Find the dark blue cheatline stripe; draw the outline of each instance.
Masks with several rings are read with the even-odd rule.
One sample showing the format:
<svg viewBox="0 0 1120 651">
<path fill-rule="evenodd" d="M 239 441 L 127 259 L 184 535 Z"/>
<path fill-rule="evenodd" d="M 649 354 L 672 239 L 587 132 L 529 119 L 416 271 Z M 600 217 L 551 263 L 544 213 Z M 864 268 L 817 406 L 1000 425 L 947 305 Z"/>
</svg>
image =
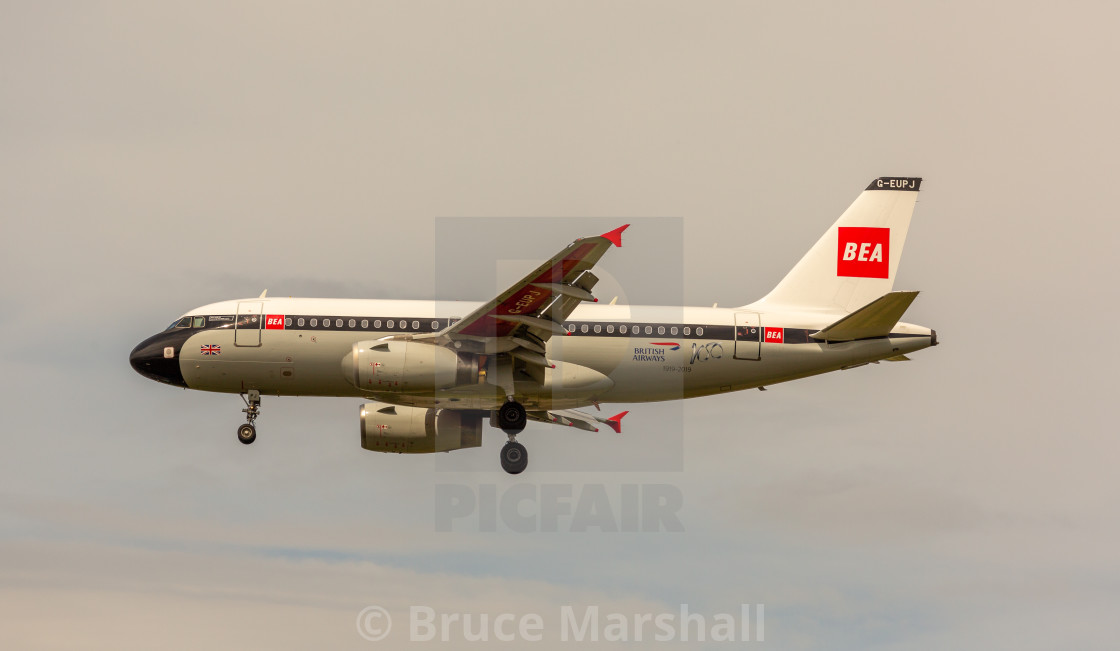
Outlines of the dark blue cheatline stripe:
<svg viewBox="0 0 1120 651">
<path fill-rule="evenodd" d="M 575 336 L 631 338 L 668 337 L 686 340 L 760 341 L 764 327 L 673 323 L 599 321 L 568 321 L 561 324 Z M 309 331 L 391 333 L 427 333 L 436 332 L 448 326 L 450 320 L 446 318 L 402 318 L 307 315 L 285 315 L 285 330 Z M 783 328 L 783 344 L 811 344 L 820 343 L 810 337 L 817 329 Z M 208 316 L 204 329 L 233 328 L 236 319 L 234 315 Z M 893 333 L 890 337 L 899 338 L 922 337 L 929 335 Z M 193 331 L 201 328 L 183 328 L 178 330 Z M 417 322 L 418 328 L 413 329 L 412 322 Z M 238 327 L 246 327 L 251 324 L 245 323 Z M 317 325 L 310 325 L 313 318 Z M 586 324 L 587 332 L 582 331 Z M 388 324 L 393 321 L 392 329 Z"/>
<path fill-rule="evenodd" d="M 434 319 L 430 317 L 415 317 L 409 318 L 391 317 L 350 316 L 297 315 L 285 315 L 285 330 L 316 331 L 392 332 L 397 333 L 426 333 L 437 332 L 446 328 L 451 320 L 446 318 Z M 315 325 L 311 324 L 314 319 Z M 391 321 L 392 327 L 388 326 Z"/>
<path fill-rule="evenodd" d="M 733 326 L 697 324 L 640 322 L 626 322 L 622 323 L 611 321 L 604 322 L 572 321 L 561 324 L 574 336 L 583 336 L 617 338 L 636 338 L 665 337 L 689 340 L 705 340 L 718 339 L 731 340 L 734 334 Z M 588 331 L 582 331 L 585 325 Z M 689 334 L 684 334 L 687 327 Z M 621 331 L 624 326 L 627 332 Z"/>
<path fill-rule="evenodd" d="M 643 322 L 589 321 L 568 321 L 561 324 L 575 336 L 618 337 L 625 338 L 670 337 L 685 339 L 732 340 L 735 334 L 732 326 L 722 325 Z M 285 315 L 285 330 L 312 331 L 346 331 L 380 333 L 423 333 L 438 332 L 457 319 L 404 318 L 309 315 Z M 237 320 L 234 315 L 207 316 L 207 321 L 203 329 L 233 328 Z M 246 320 L 237 327 L 256 327 Z M 582 331 L 583 325 L 587 325 L 587 333 Z M 184 330 L 198 330 L 201 328 L 184 328 Z M 413 321 L 419 326 L 414 330 Z M 687 326 L 689 334 L 683 333 Z M 313 318 L 316 325 L 310 325 Z M 594 332 L 597 325 L 600 332 Z M 651 332 L 646 333 L 647 326 Z M 673 328 L 677 329 L 674 335 Z"/>
</svg>

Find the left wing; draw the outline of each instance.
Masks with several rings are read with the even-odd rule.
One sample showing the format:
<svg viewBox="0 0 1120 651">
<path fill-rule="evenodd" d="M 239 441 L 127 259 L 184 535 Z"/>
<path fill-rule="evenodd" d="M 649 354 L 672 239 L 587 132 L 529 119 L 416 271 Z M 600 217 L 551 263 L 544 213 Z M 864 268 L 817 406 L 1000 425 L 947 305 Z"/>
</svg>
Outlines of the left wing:
<svg viewBox="0 0 1120 651">
<path fill-rule="evenodd" d="M 621 434 L 621 419 L 630 412 L 624 411 L 609 418 L 603 418 L 572 409 L 536 411 L 527 411 L 527 416 L 530 420 L 576 427 L 578 429 L 595 432 L 599 431 L 597 424 L 605 424 L 612 428 L 615 432 Z"/>
<path fill-rule="evenodd" d="M 455 342 L 457 347 L 473 352 L 494 354 L 506 352 L 530 364 L 546 366 L 544 343 L 552 336 L 567 334 L 561 324 L 582 301 L 597 301 L 590 292 L 599 279 L 589 271 L 612 245 L 621 247 L 621 235 L 628 224 L 598 236 L 578 239 L 509 288 L 468 315 L 442 331 L 416 339 L 435 339 L 442 344 Z"/>
</svg>

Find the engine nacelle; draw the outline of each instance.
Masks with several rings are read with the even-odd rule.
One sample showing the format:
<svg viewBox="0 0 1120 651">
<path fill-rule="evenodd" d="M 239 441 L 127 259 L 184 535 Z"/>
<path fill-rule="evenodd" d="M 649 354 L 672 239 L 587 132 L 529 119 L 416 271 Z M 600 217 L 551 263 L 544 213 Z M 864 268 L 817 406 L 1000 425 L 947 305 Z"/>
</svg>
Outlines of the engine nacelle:
<svg viewBox="0 0 1120 651">
<path fill-rule="evenodd" d="M 365 341 L 354 344 L 351 351 L 342 361 L 342 372 L 349 381 L 360 389 L 377 392 L 402 392 L 413 393 L 452 388 L 459 385 L 477 383 L 478 371 L 477 357 L 470 355 L 461 356 L 451 349 L 420 342 L 387 340 L 389 341 Z"/>
<path fill-rule="evenodd" d="M 382 403 L 368 403 L 361 406 L 361 444 L 363 449 L 381 452 L 410 453 L 429 453 L 481 446 L 482 419 L 488 412 L 424 408 L 389 405 Z"/>
</svg>

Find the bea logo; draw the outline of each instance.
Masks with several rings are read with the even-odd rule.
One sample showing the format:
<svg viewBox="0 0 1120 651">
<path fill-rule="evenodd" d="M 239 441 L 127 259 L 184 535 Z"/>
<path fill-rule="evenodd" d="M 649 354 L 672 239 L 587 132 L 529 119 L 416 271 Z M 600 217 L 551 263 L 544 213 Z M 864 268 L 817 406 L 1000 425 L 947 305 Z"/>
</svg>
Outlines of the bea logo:
<svg viewBox="0 0 1120 651">
<path fill-rule="evenodd" d="M 765 341 L 771 343 L 783 343 L 783 338 L 784 330 L 781 328 L 766 327 L 764 331 L 765 335 Z"/>
<path fill-rule="evenodd" d="M 838 227 L 837 275 L 849 277 L 889 278 L 889 228 L 865 227 Z"/>
<path fill-rule="evenodd" d="M 267 315 L 265 322 L 266 329 L 284 329 L 284 315 Z"/>
</svg>

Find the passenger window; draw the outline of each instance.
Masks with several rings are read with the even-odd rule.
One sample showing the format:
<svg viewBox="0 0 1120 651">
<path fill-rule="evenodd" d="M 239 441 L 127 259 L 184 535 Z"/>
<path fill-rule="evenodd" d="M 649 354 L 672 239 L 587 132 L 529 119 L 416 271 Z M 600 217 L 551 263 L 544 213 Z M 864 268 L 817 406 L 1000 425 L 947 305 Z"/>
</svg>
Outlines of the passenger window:
<svg viewBox="0 0 1120 651">
<path fill-rule="evenodd" d="M 621 325 L 619 329 L 621 334 L 626 334 L 628 329 L 626 325 Z"/>
<path fill-rule="evenodd" d="M 335 326 L 340 329 L 343 325 L 343 320 L 341 319 L 336 319 L 335 322 Z"/>
<path fill-rule="evenodd" d="M 687 327 L 687 326 L 683 328 L 683 334 L 687 336 L 691 334 L 690 329 L 691 331 L 690 327 Z"/>
<path fill-rule="evenodd" d="M 415 330 L 419 330 L 419 321 L 414 320 L 413 322 L 412 320 L 412 329 Z"/>
<path fill-rule="evenodd" d="M 205 317 L 201 316 L 197 316 L 193 318 L 193 323 L 192 328 L 203 328 L 205 325 Z"/>
<path fill-rule="evenodd" d="M 310 325 L 311 327 L 315 327 L 319 324 L 317 318 L 311 318 L 310 321 Z"/>
<path fill-rule="evenodd" d="M 297 319 L 297 325 L 302 328 L 305 324 L 305 319 L 301 317 Z"/>
<path fill-rule="evenodd" d="M 588 324 L 584 324 L 580 326 L 580 329 L 581 333 L 587 333 L 589 329 Z"/>
<path fill-rule="evenodd" d="M 703 334 L 703 328 L 701 327 L 697 327 L 696 329 L 696 333 L 698 336 L 702 336 Z"/>
<path fill-rule="evenodd" d="M 363 329 L 367 329 L 369 323 L 368 319 L 363 319 L 361 322 L 361 328 Z"/>
<path fill-rule="evenodd" d="M 395 320 L 388 320 L 387 323 L 387 328 L 390 330 L 394 329 L 395 324 Z"/>
<path fill-rule="evenodd" d="M 431 327 L 432 331 L 437 331 L 439 330 L 439 326 L 438 321 L 434 320 L 431 323 Z"/>
<path fill-rule="evenodd" d="M 672 335 L 676 335 L 678 332 L 678 328 L 676 327 L 672 327 L 670 331 L 671 336 Z"/>
<path fill-rule="evenodd" d="M 664 326 L 659 326 L 657 329 L 657 333 L 660 335 L 664 335 L 665 334 L 665 330 Z"/>
<path fill-rule="evenodd" d="M 379 319 L 374 321 L 374 328 L 376 329 L 380 329 L 382 325 L 381 319 L 380 321 Z"/>
<path fill-rule="evenodd" d="M 352 328 L 356 327 L 356 320 L 354 319 L 350 319 L 348 323 L 348 327 Z"/>
<path fill-rule="evenodd" d="M 645 334 L 652 334 L 652 327 L 647 325 L 646 327 L 645 325 Z"/>
<path fill-rule="evenodd" d="M 286 318 L 285 319 L 285 327 L 291 327 L 293 322 L 292 318 L 288 317 Z"/>
<path fill-rule="evenodd" d="M 606 326 L 606 330 L 608 334 L 613 334 L 614 330 L 614 326 L 613 324 L 609 324 Z"/>
<path fill-rule="evenodd" d="M 600 333 L 602 329 L 600 324 L 596 324 L 594 327 L 594 331 L 597 335 L 598 334 Z"/>
</svg>

